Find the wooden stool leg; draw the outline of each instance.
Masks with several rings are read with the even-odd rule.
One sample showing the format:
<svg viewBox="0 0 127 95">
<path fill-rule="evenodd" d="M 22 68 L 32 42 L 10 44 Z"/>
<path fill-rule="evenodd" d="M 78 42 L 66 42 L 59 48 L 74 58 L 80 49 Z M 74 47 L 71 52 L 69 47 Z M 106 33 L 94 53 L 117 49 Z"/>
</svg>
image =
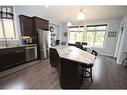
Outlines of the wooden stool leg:
<svg viewBox="0 0 127 95">
<path fill-rule="evenodd" d="M 124 63 L 124 58 L 121 65 L 122 67 Z"/>
<path fill-rule="evenodd" d="M 90 73 L 91 83 L 93 81 L 92 76 L 92 66 L 90 69 Z"/>
<path fill-rule="evenodd" d="M 86 77 L 86 68 L 84 68 L 84 71 Z"/>
</svg>

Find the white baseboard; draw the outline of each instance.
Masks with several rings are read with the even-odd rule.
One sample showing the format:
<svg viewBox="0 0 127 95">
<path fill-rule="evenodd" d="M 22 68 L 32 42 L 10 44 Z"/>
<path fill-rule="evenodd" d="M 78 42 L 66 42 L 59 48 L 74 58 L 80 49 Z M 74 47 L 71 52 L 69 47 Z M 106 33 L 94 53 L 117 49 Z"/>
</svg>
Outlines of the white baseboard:
<svg viewBox="0 0 127 95">
<path fill-rule="evenodd" d="M 116 58 L 112 55 L 100 53 L 98 54 L 101 55 L 102 55 L 111 57 Z"/>
</svg>

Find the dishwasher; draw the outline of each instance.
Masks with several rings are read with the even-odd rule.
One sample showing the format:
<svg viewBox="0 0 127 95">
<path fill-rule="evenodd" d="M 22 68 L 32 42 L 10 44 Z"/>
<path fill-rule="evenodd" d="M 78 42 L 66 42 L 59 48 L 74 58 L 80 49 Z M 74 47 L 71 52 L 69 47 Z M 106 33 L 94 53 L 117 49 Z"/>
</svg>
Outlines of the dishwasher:
<svg viewBox="0 0 127 95">
<path fill-rule="evenodd" d="M 30 61 L 37 59 L 37 46 L 27 46 L 26 48 L 25 46 L 25 50 L 26 60 L 27 62 Z"/>
</svg>

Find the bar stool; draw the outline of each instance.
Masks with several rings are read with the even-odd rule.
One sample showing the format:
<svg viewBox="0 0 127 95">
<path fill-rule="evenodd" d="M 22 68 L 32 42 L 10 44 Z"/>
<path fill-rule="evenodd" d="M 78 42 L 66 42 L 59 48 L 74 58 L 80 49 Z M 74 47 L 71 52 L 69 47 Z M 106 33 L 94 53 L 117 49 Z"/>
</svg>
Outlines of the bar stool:
<svg viewBox="0 0 127 95">
<path fill-rule="evenodd" d="M 121 66 L 123 66 L 125 62 L 126 64 L 127 62 L 127 52 L 124 52 L 126 55 L 122 62 Z"/>
<path fill-rule="evenodd" d="M 82 64 L 83 70 L 83 74 L 84 72 L 83 78 L 90 78 L 92 83 L 93 79 L 92 78 L 92 71 L 93 63 L 90 64 Z M 99 54 L 94 50 L 92 50 L 91 54 L 95 55 L 96 56 Z M 87 74 L 88 74 L 88 75 L 87 76 Z"/>
<path fill-rule="evenodd" d="M 83 78 L 90 78 L 92 83 L 93 79 L 92 78 L 92 71 L 93 63 L 90 64 L 82 64 L 83 70 L 83 74 L 84 72 Z M 87 76 L 87 74 L 88 74 L 88 75 Z"/>
<path fill-rule="evenodd" d="M 76 47 L 82 49 L 83 51 L 83 47 L 81 42 L 76 42 L 75 45 Z"/>
<path fill-rule="evenodd" d="M 86 42 L 82 42 L 82 47 L 85 46 L 87 46 L 88 43 Z M 84 51 L 87 51 L 87 48 L 83 48 Z"/>
</svg>

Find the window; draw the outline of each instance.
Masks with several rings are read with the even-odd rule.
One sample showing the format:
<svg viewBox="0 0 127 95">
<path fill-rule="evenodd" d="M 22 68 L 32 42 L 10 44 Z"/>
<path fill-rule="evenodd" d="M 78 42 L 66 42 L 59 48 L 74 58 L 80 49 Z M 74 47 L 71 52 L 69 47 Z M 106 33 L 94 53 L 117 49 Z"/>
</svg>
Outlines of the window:
<svg viewBox="0 0 127 95">
<path fill-rule="evenodd" d="M 14 27 L 13 20 L 11 19 L 0 19 L 0 38 L 3 39 L 3 38 L 10 39 L 15 39 L 16 38 L 15 35 Z"/>
<path fill-rule="evenodd" d="M 73 27 L 69 27 L 69 43 L 82 42 L 83 42 L 83 38 L 84 26 L 71 26 Z"/>
<path fill-rule="evenodd" d="M 11 6 L 1 6 L 0 8 L 1 8 L 0 12 L 1 10 L 0 15 L 1 15 L 0 18 L 0 39 L 6 39 L 4 38 L 9 39 L 15 39 L 16 37 L 14 27 L 13 15 L 12 11 L 13 13 L 13 7 Z M 3 16 L 4 15 L 6 16 Z"/>
<path fill-rule="evenodd" d="M 0 38 L 4 38 L 3 29 L 2 25 L 2 21 L 0 19 Z"/>
<path fill-rule="evenodd" d="M 89 46 L 102 48 L 103 47 L 104 47 L 105 34 L 106 32 L 107 24 L 103 25 L 88 25 L 87 27 L 86 36 L 86 40 Z"/>
</svg>

